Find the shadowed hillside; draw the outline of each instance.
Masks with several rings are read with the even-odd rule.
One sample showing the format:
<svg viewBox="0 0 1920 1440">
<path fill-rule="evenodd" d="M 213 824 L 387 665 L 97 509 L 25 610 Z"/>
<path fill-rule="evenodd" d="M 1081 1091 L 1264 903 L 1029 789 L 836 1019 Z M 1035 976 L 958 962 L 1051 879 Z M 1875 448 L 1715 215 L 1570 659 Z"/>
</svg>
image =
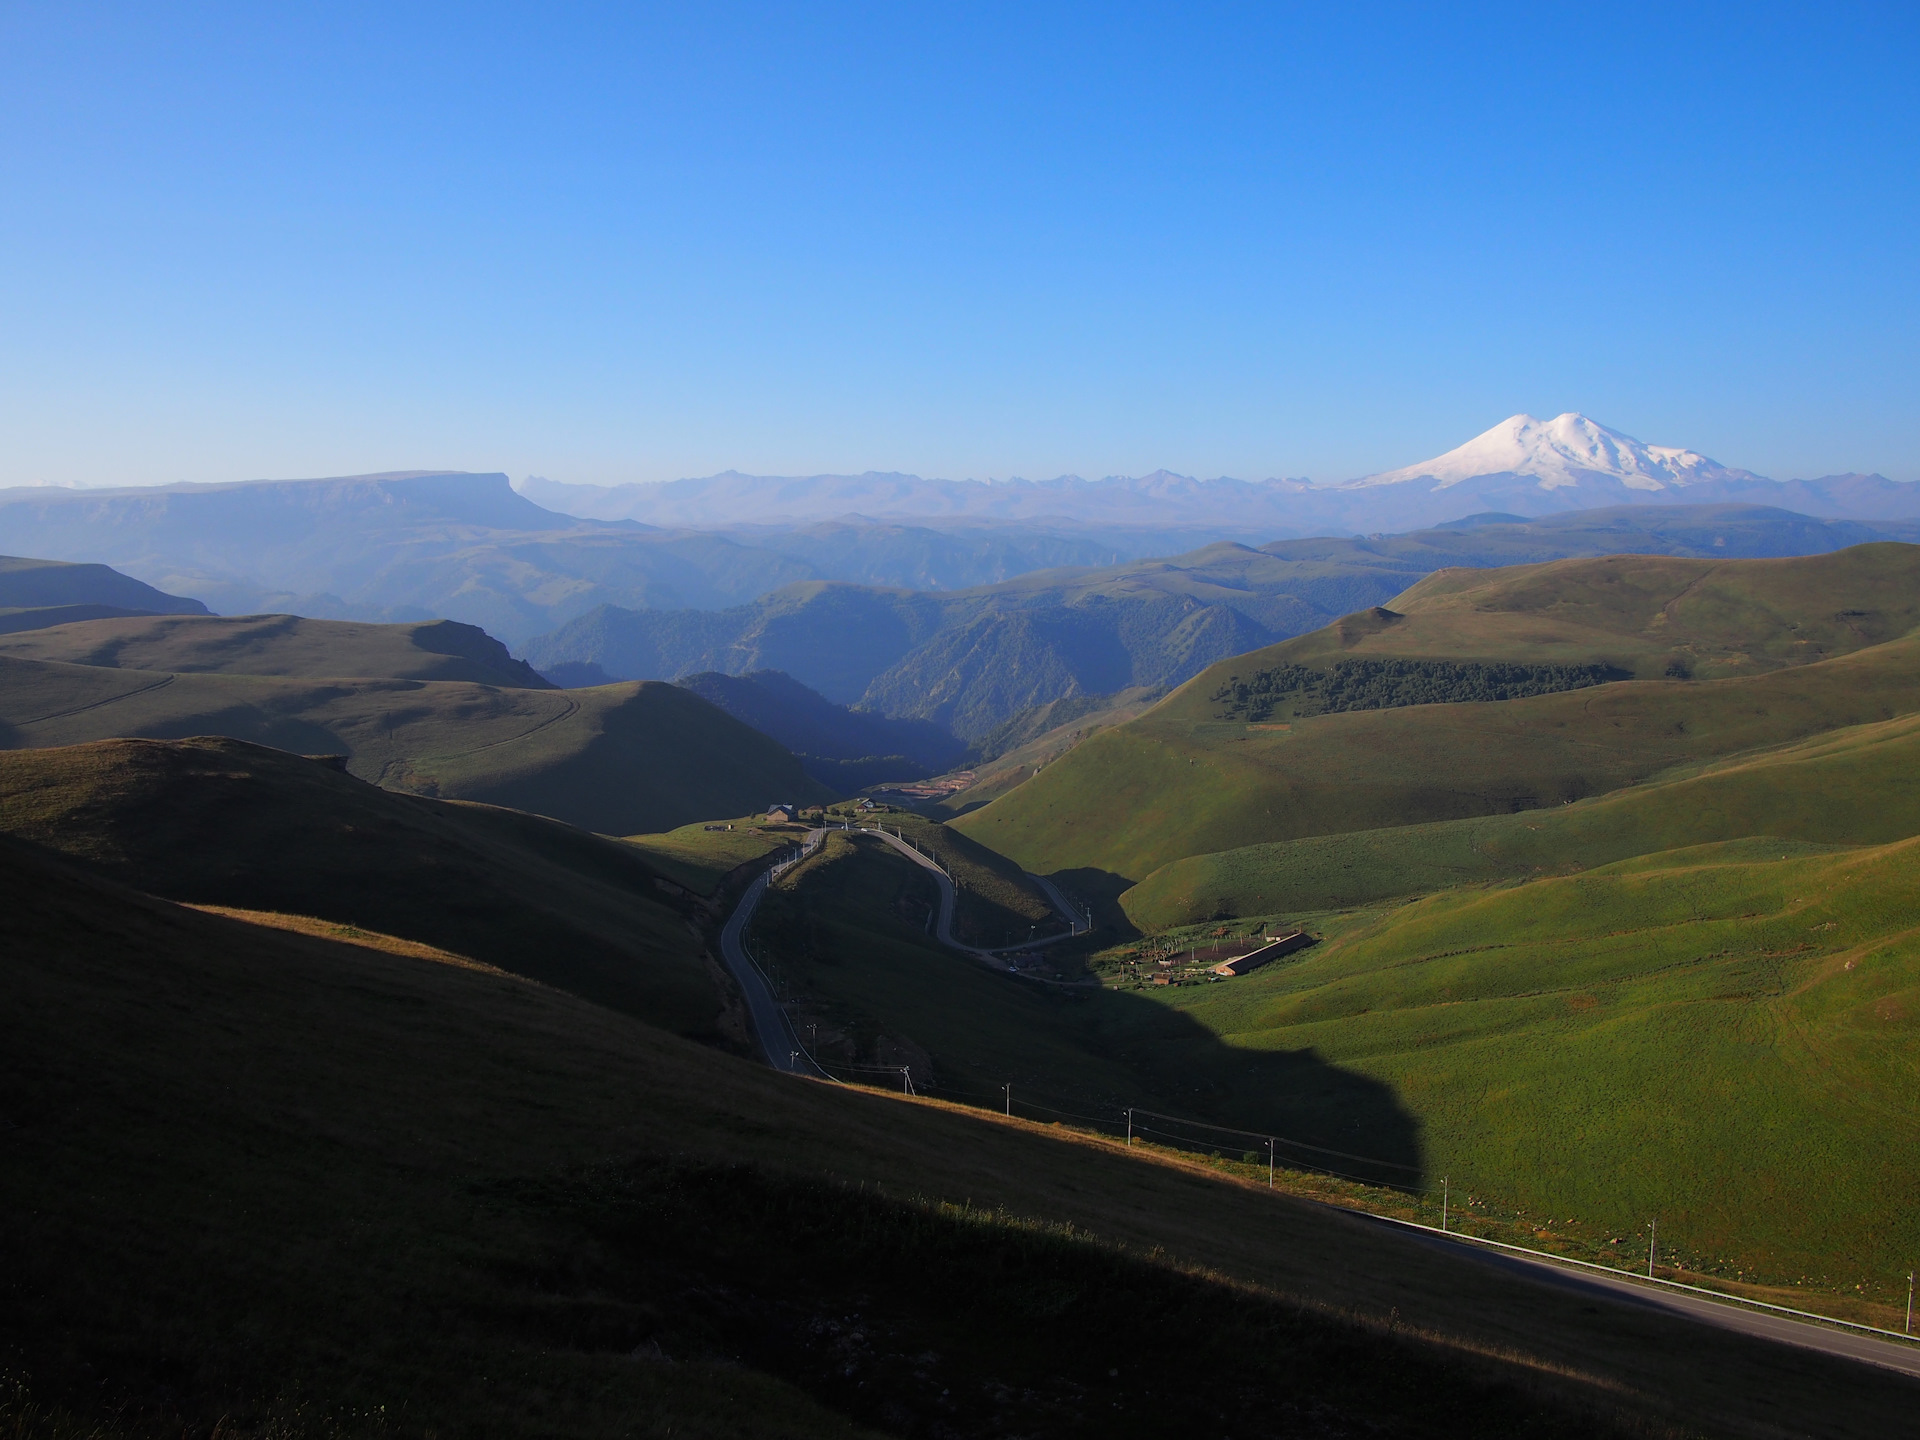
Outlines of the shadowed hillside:
<svg viewBox="0 0 1920 1440">
<path fill-rule="evenodd" d="M 504 645 L 476 627 L 445 620 L 391 625 L 308 619 L 290 615 L 226 617 L 168 617 L 88 620 L 0 639 L 0 655 L 134 670 L 285 676 L 452 680 L 538 689 L 552 688 L 551 683 L 508 653 Z"/>
<path fill-rule="evenodd" d="M 513 806 L 611 835 L 662 830 L 713 816 L 747 813 L 776 799 L 812 803 L 831 798 L 780 745 L 675 686 L 631 683 L 577 691 L 506 688 L 462 682 L 364 679 L 332 680 L 137 671 L 0 657 L 0 747 L 50 747 L 116 737 L 179 738 L 217 733 L 299 753 L 343 753 L 353 774 L 394 790 Z"/>
<path fill-rule="evenodd" d="M 679 904 L 633 848 L 522 812 L 386 792 L 315 760 L 236 740 L 205 737 L 182 741 L 117 740 L 57 749 L 0 753 L 0 831 L 60 852 L 96 873 L 177 901 L 304 916 L 423 942 L 550 984 L 681 1033 L 711 1036 L 722 1004 Z"/>
<path fill-rule="evenodd" d="M 166 593 L 101 564 L 64 562 L 15 556 L 0 556 L 0 609 L 15 610 L 81 605 L 109 606 L 128 611 L 158 614 L 207 614 L 207 607 L 200 601 Z"/>
<path fill-rule="evenodd" d="M 835 704 L 780 671 L 755 671 L 738 677 L 712 671 L 685 677 L 675 682 L 792 750 L 812 777 L 840 793 L 850 793 L 880 781 L 915 781 L 953 766 L 965 758 L 966 750 L 945 728 L 926 721 L 899 719 Z"/>
<path fill-rule="evenodd" d="M 1564 1293 L 1191 1165 L 996 1116 L 785 1078 L 562 993 L 361 929 L 304 934 L 147 897 L 1 840 L 0 1086 L 9 1163 L 0 1168 L 0 1341 L 18 1388 L 0 1396 L 7 1425 L 22 1437 L 345 1433 L 627 1436 L 637 1423 L 686 1435 L 904 1433 L 1161 1436 L 1201 1415 L 1244 1435 L 1584 1435 L 1671 1425 L 1732 1436 L 1764 1423 L 1849 1437 L 1886 1434 L 1912 1402 L 1907 1382 L 1628 1306 L 1571 1304 Z M 1112 1315 L 1153 1330 L 1153 1364 L 1114 1363 Z"/>
</svg>

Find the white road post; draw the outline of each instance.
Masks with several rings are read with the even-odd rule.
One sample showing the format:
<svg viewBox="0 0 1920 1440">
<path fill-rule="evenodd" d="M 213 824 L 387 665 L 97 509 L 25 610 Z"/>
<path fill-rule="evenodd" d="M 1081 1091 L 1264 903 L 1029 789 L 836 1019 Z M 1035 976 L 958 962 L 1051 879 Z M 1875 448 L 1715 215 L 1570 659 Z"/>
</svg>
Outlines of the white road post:
<svg viewBox="0 0 1920 1440">
<path fill-rule="evenodd" d="M 1650 1241 L 1648 1271 L 1648 1278 L 1655 1278 L 1654 1271 L 1657 1248 L 1657 1216 L 1650 1221 Z"/>
<path fill-rule="evenodd" d="M 1447 1233 L 1448 1225 L 1449 1179 L 1443 1176 L 1443 1222 L 1442 1227 L 1443 1233 Z"/>
</svg>

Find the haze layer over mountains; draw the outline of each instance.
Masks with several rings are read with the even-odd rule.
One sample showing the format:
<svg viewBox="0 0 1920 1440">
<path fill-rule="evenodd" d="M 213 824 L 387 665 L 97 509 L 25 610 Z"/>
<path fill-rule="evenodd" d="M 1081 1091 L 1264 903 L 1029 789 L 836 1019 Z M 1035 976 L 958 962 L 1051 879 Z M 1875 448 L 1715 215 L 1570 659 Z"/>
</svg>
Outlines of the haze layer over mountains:
<svg viewBox="0 0 1920 1440">
<path fill-rule="evenodd" d="M 608 488 L 527 479 L 516 493 L 504 475 L 416 471 L 334 479 L 91 491 L 33 488 L 0 492 L 0 552 L 110 565 L 173 596 L 191 596 L 220 613 L 286 612 L 321 618 L 408 623 L 444 618 L 482 627 L 564 686 L 778 670 L 832 703 L 930 723 L 976 744 L 1029 711 L 1064 700 L 1170 688 L 1223 658 L 1310 631 L 1341 615 L 1386 601 L 1435 569 L 1623 552 L 1731 557 L 1818 553 L 1867 540 L 1913 538 L 1920 488 L 1868 474 L 1778 483 L 1678 447 L 1650 446 L 1577 414 L 1544 421 L 1517 415 L 1435 459 L 1338 485 L 1153 476 L 984 483 L 889 475 L 788 478 L 735 475 Z"/>
<path fill-rule="evenodd" d="M 610 487 L 562 484 L 531 476 L 518 488 L 537 503 L 579 517 L 685 527 L 794 524 L 855 515 L 877 519 L 1068 520 L 1105 527 L 1167 525 L 1186 530 L 1211 526 L 1264 530 L 1266 539 L 1434 525 L 1492 508 L 1528 517 L 1626 503 L 1756 503 L 1863 520 L 1920 515 L 1913 490 L 1877 475 L 1850 474 L 1781 482 L 1727 466 L 1687 449 L 1649 445 L 1571 411 L 1547 421 L 1516 414 L 1441 457 L 1335 485 L 1321 486 L 1299 479 L 1203 480 L 1159 470 L 1145 476 L 985 482 L 930 479 L 895 473 L 769 477 L 728 472 L 706 478 Z"/>
</svg>

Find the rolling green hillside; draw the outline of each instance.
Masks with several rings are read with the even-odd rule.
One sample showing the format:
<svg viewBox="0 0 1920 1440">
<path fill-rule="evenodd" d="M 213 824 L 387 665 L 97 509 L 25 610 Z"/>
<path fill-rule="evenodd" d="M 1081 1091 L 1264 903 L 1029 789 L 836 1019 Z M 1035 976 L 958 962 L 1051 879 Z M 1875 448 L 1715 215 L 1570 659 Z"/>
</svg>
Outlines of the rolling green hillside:
<svg viewBox="0 0 1920 1440">
<path fill-rule="evenodd" d="M 667 831 L 626 836 L 623 843 L 637 850 L 648 864 L 702 896 L 715 896 L 726 877 L 738 868 L 778 850 L 790 849 L 804 837 L 794 831 L 764 829 L 760 813 L 722 821 L 697 822 Z"/>
<path fill-rule="evenodd" d="M 1920 1223 L 1898 1197 L 1920 1182 L 1920 1126 L 1905 1098 L 1920 1075 L 1920 838 L 1858 849 L 1765 838 L 1680 849 L 1511 888 L 1462 888 L 1401 904 L 1305 917 L 1324 942 L 1248 978 L 1191 986 L 1078 990 L 1023 985 L 938 952 L 919 931 L 931 893 L 910 866 L 839 841 L 783 879 L 760 925 L 763 949 L 828 1066 L 909 1069 L 919 1089 L 993 1106 L 1007 1081 L 1037 1110 L 1112 1122 L 1126 1106 L 1162 1108 L 1406 1168 L 1396 1179 L 1432 1190 L 1447 1176 L 1462 1213 L 1515 1217 L 1586 1253 L 1644 1255 L 1647 1216 L 1658 1216 L 1669 1257 L 1712 1275 L 1815 1295 L 1849 1294 L 1897 1307 Z"/>
<path fill-rule="evenodd" d="M 1320 836 L 1189 857 L 1158 868 L 1121 898 L 1125 912 L 1134 925 L 1153 930 L 1224 916 L 1268 914 L 1351 906 L 1468 883 L 1517 879 L 1600 865 L 1653 852 L 1752 836 L 1767 836 L 1818 844 L 1876 844 L 1920 834 L 1920 715 L 1842 729 L 1772 750 L 1709 766 L 1700 773 L 1664 783 L 1635 786 L 1565 806 L 1510 814 Z"/>
<path fill-rule="evenodd" d="M 201 738 L 182 741 L 114 740 L 72 747 L 0 753 L 0 831 L 59 852 L 95 873 L 180 902 L 306 916 L 425 943 L 566 990 L 681 1033 L 712 1036 L 722 1002 L 683 912 L 655 869 L 628 846 L 523 812 L 386 792 L 315 760 L 232 739 Z"/>
<path fill-rule="evenodd" d="M 631 683 L 577 691 L 535 690 L 446 681 L 306 679 L 120 670 L 0 657 L 0 749 L 54 746 L 118 737 L 177 738 L 215 733 L 300 753 L 344 753 L 351 773 L 390 789 L 512 806 L 610 835 L 663 830 L 712 816 L 744 813 L 778 799 L 809 803 L 830 798 L 783 748 L 686 691 L 665 684 Z"/>
<path fill-rule="evenodd" d="M 1638 558 L 1561 562 L 1529 571 L 1442 574 L 1407 594 L 1404 611 L 1363 612 L 1301 639 L 1214 666 L 1135 721 L 1097 734 L 1028 782 L 955 825 L 1039 873 L 1092 868 L 1132 882 L 1179 858 L 1274 841 L 1524 810 L 1568 802 L 1650 779 L 1664 770 L 1920 710 L 1915 640 L 1902 637 L 1920 612 L 1920 547 L 1870 545 L 1811 559 L 1720 563 Z M 1423 662 L 1503 661 L 1545 666 L 1597 664 L 1660 675 L 1673 665 L 1724 679 L 1657 679 L 1605 684 L 1495 703 L 1428 704 L 1308 715 L 1289 699 L 1256 721 L 1236 717 L 1235 682 L 1296 667 L 1328 675 L 1343 661 L 1405 659 Z"/>
<path fill-rule="evenodd" d="M 1754 840 L 1676 850 L 1509 889 L 1466 888 L 1326 922 L 1327 941 L 1296 960 L 1226 984 L 1161 992 L 1169 1005 L 1230 1045 L 1257 1053 L 1308 1053 L 1382 1083 L 1417 1117 L 1431 1175 L 1450 1175 L 1456 1193 L 1497 1197 L 1554 1228 L 1645 1248 L 1649 1215 L 1673 1249 L 1770 1282 L 1890 1294 L 1920 1252 L 1920 1221 L 1902 1198 L 1920 1184 L 1920 1128 L 1908 1099 L 1920 1075 L 1920 839 L 1836 853 L 1785 841 Z"/>
<path fill-rule="evenodd" d="M 1198 1412 L 1249 1437 L 1286 1434 L 1564 1436 L 1664 1429 L 1733 1436 L 1762 1423 L 1860 1438 L 1898 1427 L 1911 1387 L 1842 1362 L 1799 1356 L 1637 1307 L 1571 1305 L 1563 1294 L 1207 1172 L 1014 1121 L 783 1078 L 560 993 L 360 936 L 308 936 L 194 912 L 77 874 L 10 844 L 0 866 L 11 943 L 0 951 L 0 1094 L 6 1095 L 8 1164 L 0 1168 L 0 1336 L 11 1374 L 0 1408 L 21 1439 L 167 1434 L 600 1436 L 894 1435 L 922 1415 L 969 1434 L 1157 1436 L 1183 1429 Z M 1114 1314 L 1154 1327 L 1151 1363 L 1130 1362 L 1110 1341 Z"/>
<path fill-rule="evenodd" d="M 398 625 L 310 619 L 291 615 L 96 619 L 0 638 L 0 655 L 134 670 L 309 677 L 348 677 L 456 681 L 539 689 L 553 687 L 478 627 L 442 620 Z"/>
</svg>

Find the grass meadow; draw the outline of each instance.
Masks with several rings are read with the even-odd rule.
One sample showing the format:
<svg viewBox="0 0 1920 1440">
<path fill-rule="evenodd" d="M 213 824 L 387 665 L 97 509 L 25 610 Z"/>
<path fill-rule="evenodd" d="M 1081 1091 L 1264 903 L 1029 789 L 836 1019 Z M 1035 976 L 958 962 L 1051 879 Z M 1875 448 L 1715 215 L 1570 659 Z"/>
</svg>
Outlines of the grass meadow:
<svg viewBox="0 0 1920 1440">
<path fill-rule="evenodd" d="M 1890 1300 L 1920 1256 L 1920 1217 L 1906 1200 L 1920 1184 L 1920 1123 L 1908 1102 L 1920 1073 L 1920 840 L 1841 851 L 1755 840 L 1676 851 L 1513 887 L 1469 888 L 1325 919 L 1326 941 L 1295 960 L 1226 984 L 1170 990 L 1156 997 L 1238 1049 L 1309 1052 L 1385 1084 L 1418 1120 L 1426 1172 L 1543 1221 L 1644 1246 L 1649 1221 L 1698 1268 L 1724 1276 Z"/>
<path fill-rule="evenodd" d="M 954 822 L 956 828 L 1041 874 L 1094 869 L 1133 884 L 1175 860 L 1276 841 L 1551 808 L 1738 754 L 1920 711 L 1920 639 L 1907 637 L 1747 678 L 1630 681 L 1500 703 L 1426 705 L 1253 724 L 1215 720 L 1207 697 L 1245 657 L 1206 672 L 1137 720 L 1097 733 L 1016 790 Z M 1580 650 L 1566 659 L 1607 659 L 1606 654 Z M 1457 642 L 1470 654 L 1471 634 Z"/>
<path fill-rule="evenodd" d="M 82 876 L 10 842 L 0 856 L 11 943 L 0 952 L 0 1093 L 6 1096 L 0 1239 L 0 1401 L 10 1436 L 813 1436 L 926 1432 L 1154 1436 L 1199 1419 L 1244 1435 L 1737 1435 L 1766 1420 L 1861 1437 L 1886 1433 L 1911 1406 L 1910 1384 L 1809 1355 L 1782 1370 L 1773 1348 L 1634 1307 L 1580 1308 L 1557 1293 L 1200 1166 L 1056 1129 L 878 1092 L 793 1080 L 563 993 L 363 935 L 281 928 L 185 909 Z"/>
<path fill-rule="evenodd" d="M 1120 902 L 1131 922 L 1145 930 L 1192 924 L 1211 918 L 1328 909 L 1429 892 L 1455 885 L 1569 872 L 1644 854 L 1744 836 L 1768 836 L 1815 844 L 1880 844 L 1920 832 L 1920 716 L 1848 728 L 1708 766 L 1665 782 L 1631 787 L 1571 804 L 1510 814 L 1311 837 L 1186 858 L 1160 868 L 1124 894 Z"/>
</svg>

